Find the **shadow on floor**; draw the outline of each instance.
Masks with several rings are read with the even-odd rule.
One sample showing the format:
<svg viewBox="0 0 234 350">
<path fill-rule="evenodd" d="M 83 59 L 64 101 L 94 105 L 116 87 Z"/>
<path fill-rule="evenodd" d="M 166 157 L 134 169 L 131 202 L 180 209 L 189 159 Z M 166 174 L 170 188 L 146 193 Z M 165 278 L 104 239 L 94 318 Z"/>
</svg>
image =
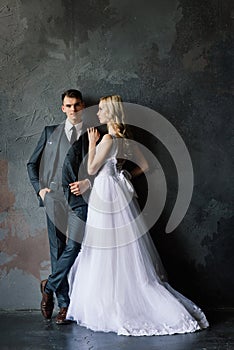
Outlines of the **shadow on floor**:
<svg viewBox="0 0 234 350">
<path fill-rule="evenodd" d="M 94 332 L 78 325 L 74 323 L 67 325 L 56 325 L 53 318 L 51 321 L 45 321 L 42 317 L 39 311 L 2 311 L 0 319 L 1 350 L 19 350 L 48 350 L 52 349 L 57 350 L 76 350 L 140 350 L 230 350 L 234 349 L 234 310 L 226 309 L 220 310 L 212 310 L 205 312 L 210 323 L 210 328 L 202 331 L 190 334 L 166 336 L 138 337 L 134 337 L 118 336 L 113 333 Z"/>
</svg>

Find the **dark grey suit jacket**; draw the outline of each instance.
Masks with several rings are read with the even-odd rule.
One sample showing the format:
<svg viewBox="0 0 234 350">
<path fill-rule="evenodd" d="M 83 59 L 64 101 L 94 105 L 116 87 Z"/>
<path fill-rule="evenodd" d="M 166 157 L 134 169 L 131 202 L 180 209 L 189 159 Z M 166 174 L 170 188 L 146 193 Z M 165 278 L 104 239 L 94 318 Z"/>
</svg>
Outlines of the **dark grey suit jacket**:
<svg viewBox="0 0 234 350">
<path fill-rule="evenodd" d="M 28 175 L 40 202 L 40 206 L 43 206 L 43 202 L 39 194 L 40 188 L 50 187 L 50 184 L 54 176 L 54 164 L 56 164 L 56 157 L 59 146 L 60 140 L 64 132 L 65 121 L 64 123 L 58 125 L 46 126 L 43 131 L 36 147 L 27 164 Z M 64 160 L 61 183 L 64 189 L 64 192 L 69 203 L 76 206 L 79 205 L 85 205 L 88 199 L 81 196 L 75 196 L 70 193 L 69 188 L 69 184 L 78 180 L 78 172 L 79 174 L 79 180 L 87 178 L 86 164 L 84 164 L 85 155 L 88 153 L 88 140 L 87 133 L 82 133 L 82 136 L 73 145 L 69 150 Z M 83 125 L 83 130 L 87 129 L 86 125 Z M 88 193 L 86 195 L 87 198 Z"/>
</svg>

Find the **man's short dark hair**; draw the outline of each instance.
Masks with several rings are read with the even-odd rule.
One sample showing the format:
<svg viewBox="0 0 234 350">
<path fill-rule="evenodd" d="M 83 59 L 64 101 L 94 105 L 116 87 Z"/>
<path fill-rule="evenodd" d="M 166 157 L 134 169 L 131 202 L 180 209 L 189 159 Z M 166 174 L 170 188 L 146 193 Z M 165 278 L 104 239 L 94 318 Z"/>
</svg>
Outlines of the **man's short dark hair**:
<svg viewBox="0 0 234 350">
<path fill-rule="evenodd" d="M 76 98 L 81 100 L 82 101 L 83 101 L 82 94 L 79 90 L 74 89 L 70 89 L 66 91 L 62 94 L 62 103 L 64 100 L 65 96 L 72 98 Z"/>
</svg>

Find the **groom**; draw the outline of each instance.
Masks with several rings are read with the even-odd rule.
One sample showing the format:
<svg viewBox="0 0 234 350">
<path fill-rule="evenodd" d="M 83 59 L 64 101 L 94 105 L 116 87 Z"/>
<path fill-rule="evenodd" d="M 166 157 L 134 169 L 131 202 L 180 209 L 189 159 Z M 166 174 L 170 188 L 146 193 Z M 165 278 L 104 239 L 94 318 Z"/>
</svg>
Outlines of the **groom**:
<svg viewBox="0 0 234 350">
<path fill-rule="evenodd" d="M 91 186 L 90 181 L 86 173 L 86 167 L 84 163 L 84 158 L 88 151 L 88 140 L 86 131 L 87 127 L 82 120 L 82 113 L 84 106 L 82 95 L 80 91 L 71 89 L 66 91 L 62 95 L 62 110 L 66 116 L 66 120 L 62 124 L 50 126 L 46 126 L 32 155 L 27 164 L 28 173 L 31 182 L 39 199 L 40 205 L 45 207 L 51 260 L 51 268 L 52 272 L 48 279 L 41 282 L 41 291 L 42 295 L 41 306 L 41 312 L 46 319 L 50 319 L 53 313 L 54 303 L 53 293 L 55 293 L 60 310 L 56 318 L 56 324 L 67 324 L 66 317 L 67 309 L 69 304 L 68 285 L 67 275 L 77 256 L 81 246 L 79 242 L 81 242 L 83 237 L 87 212 L 87 191 Z"/>
</svg>

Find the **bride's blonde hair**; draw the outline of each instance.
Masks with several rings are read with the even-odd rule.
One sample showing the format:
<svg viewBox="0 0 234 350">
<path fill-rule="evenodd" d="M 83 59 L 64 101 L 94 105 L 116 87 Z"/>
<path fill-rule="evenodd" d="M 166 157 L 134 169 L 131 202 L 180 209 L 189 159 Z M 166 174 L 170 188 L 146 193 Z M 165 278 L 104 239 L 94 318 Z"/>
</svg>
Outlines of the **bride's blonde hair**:
<svg viewBox="0 0 234 350">
<path fill-rule="evenodd" d="M 123 103 L 120 95 L 109 95 L 100 98 L 100 102 L 106 103 L 105 104 L 105 105 L 107 112 L 107 118 L 109 123 L 115 132 L 117 137 L 124 138 L 125 140 L 123 146 L 123 150 L 122 150 L 125 155 L 125 156 L 130 154 L 129 143 L 127 139 L 130 138 L 130 133 L 125 123 L 125 116 L 123 107 Z"/>
<path fill-rule="evenodd" d="M 121 95 L 110 95 L 100 98 L 100 102 L 104 102 L 107 110 L 107 117 L 110 124 L 115 131 L 117 136 L 120 137 L 125 138 L 129 135 L 127 135 L 127 131 L 125 123 L 125 116 L 123 108 L 122 100 L 120 96 Z"/>
</svg>

